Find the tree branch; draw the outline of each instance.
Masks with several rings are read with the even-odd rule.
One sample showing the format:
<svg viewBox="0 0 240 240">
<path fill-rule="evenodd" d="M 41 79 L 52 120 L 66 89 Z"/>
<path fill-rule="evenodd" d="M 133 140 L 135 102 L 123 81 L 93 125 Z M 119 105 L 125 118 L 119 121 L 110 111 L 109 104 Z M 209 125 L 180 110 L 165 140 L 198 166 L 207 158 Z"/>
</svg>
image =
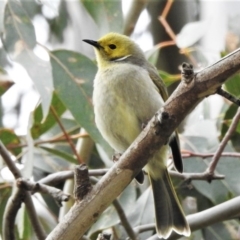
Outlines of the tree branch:
<svg viewBox="0 0 240 240">
<path fill-rule="evenodd" d="M 240 118 L 240 108 L 238 108 L 238 110 L 232 121 L 232 122 L 227 132 L 219 145 L 217 150 L 213 157 L 207 170 L 207 171 L 209 174 L 213 174 L 218 162 L 225 147 L 227 143 L 236 129 Z"/>
<path fill-rule="evenodd" d="M 140 225 L 134 228 L 134 231 L 139 234 L 140 233 L 148 231 L 154 231 L 155 229 L 155 223 L 152 223 L 148 224 Z"/>
<path fill-rule="evenodd" d="M 120 204 L 118 201 L 118 200 L 115 199 L 113 202 L 113 204 L 117 212 L 121 222 L 128 235 L 131 240 L 136 240 L 138 239 L 134 231 L 125 214 L 125 213 Z"/>
<path fill-rule="evenodd" d="M 215 180 L 224 179 L 224 175 L 211 175 L 211 176 L 207 173 L 206 172 L 198 173 L 189 173 L 183 172 L 185 173 L 179 173 L 175 171 L 169 171 L 169 172 L 171 176 L 177 177 L 184 180 L 188 181 L 197 180 L 209 181 L 209 177 L 211 180 Z M 74 175 L 74 172 L 70 170 L 66 171 L 63 171 L 55 173 L 50 174 L 46 177 L 38 181 L 39 184 L 52 185 L 56 185 L 63 182 L 68 179 L 73 179 Z M 102 176 L 106 174 L 109 170 L 110 169 L 97 169 L 95 170 L 89 170 L 89 176 Z M 226 155 L 228 156 L 230 153 Z M 209 155 L 212 156 L 213 154 Z M 98 182 L 97 180 L 95 183 Z M 207 153 L 206 156 L 208 156 Z"/>
<path fill-rule="evenodd" d="M 14 231 L 13 231 L 15 223 L 15 220 L 17 213 L 21 206 L 22 200 L 25 196 L 25 192 L 20 189 L 16 189 L 9 199 L 8 200 L 4 213 L 3 218 L 3 225 L 2 223 L 3 231 L 3 239 L 10 240 L 15 240 Z"/>
<path fill-rule="evenodd" d="M 26 191 L 22 190 L 18 190 L 16 194 L 9 199 L 8 204 L 8 208 L 5 209 L 4 215 L 6 219 L 10 218 L 13 223 L 15 222 L 15 218 L 17 212 L 21 206 L 20 202 L 25 202 L 26 208 L 27 211 L 33 227 L 36 234 L 39 240 L 43 240 L 47 237 L 41 225 L 37 216 L 36 211 L 33 204 L 30 193 Z M 7 150 L 0 140 L 0 153 L 2 157 L 9 169 L 13 174 L 16 180 L 17 179 L 22 177 L 21 173 L 12 160 Z M 5 220 L 4 224 L 9 224 L 9 220 Z M 12 226 L 8 226 L 4 225 L 3 228 L 10 229 L 8 228 Z M 14 227 L 10 230 L 13 232 Z M 15 203 L 18 202 L 17 204 Z"/>
<path fill-rule="evenodd" d="M 76 201 L 82 201 L 83 199 L 88 193 L 92 188 L 92 186 L 89 178 L 88 169 L 86 165 L 85 164 L 81 164 L 81 165 L 75 167 L 74 172 L 74 196 Z"/>
<path fill-rule="evenodd" d="M 38 183 L 40 183 L 48 185 L 57 185 L 57 184 L 62 182 L 68 179 L 72 179 L 74 176 L 74 172 L 71 170 L 65 170 L 67 171 L 63 171 L 50 174 L 46 177 L 38 181 Z M 105 175 L 108 171 L 109 169 L 94 169 L 90 170 L 89 171 L 89 176 L 101 176 Z"/>
<path fill-rule="evenodd" d="M 182 157 L 184 158 L 199 157 L 204 159 L 207 158 L 213 157 L 215 153 L 198 153 L 186 150 L 185 150 L 183 151 L 182 152 Z M 234 152 L 222 152 L 221 157 L 225 157 L 240 158 L 240 153 Z"/>
</svg>

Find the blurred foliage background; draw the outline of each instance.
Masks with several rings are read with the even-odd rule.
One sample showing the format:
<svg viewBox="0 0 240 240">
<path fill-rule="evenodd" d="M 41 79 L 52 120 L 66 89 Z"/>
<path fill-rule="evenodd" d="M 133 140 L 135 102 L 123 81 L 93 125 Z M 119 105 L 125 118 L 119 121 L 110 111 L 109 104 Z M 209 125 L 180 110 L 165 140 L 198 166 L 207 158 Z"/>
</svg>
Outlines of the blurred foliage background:
<svg viewBox="0 0 240 240">
<path fill-rule="evenodd" d="M 92 48 L 82 42 L 82 39 L 96 39 L 111 31 L 127 34 L 137 42 L 146 53 L 147 59 L 158 67 L 159 73 L 172 93 L 181 79 L 179 67 L 183 61 L 192 63 L 196 72 L 216 61 L 223 56 L 239 47 L 240 30 L 238 26 L 240 19 L 240 1 L 191 1 L 185 0 L 167 1 L 147 0 L 143 1 L 133 0 L 90 0 L 68 1 L 63 0 L 47 1 L 6 0 L 0 2 L 0 30 L 1 34 L 0 49 L 0 137 L 25 178 L 37 181 L 53 173 L 71 169 L 76 164 L 84 162 L 92 169 L 107 169 L 113 164 L 111 157 L 113 152 L 101 136 L 95 126 L 91 98 L 94 78 L 97 68 Z M 219 96 L 211 96 L 198 105 L 179 127 L 184 164 L 184 172 L 204 172 L 212 158 L 201 158 L 201 154 L 213 154 L 227 131 L 238 108 Z M 215 172 L 225 175 L 225 179 L 212 181 L 210 185 L 207 181 L 196 181 L 188 182 L 173 178 L 179 196 L 187 214 L 198 212 L 228 200 L 240 194 L 239 174 L 240 162 L 240 123 L 224 151 L 230 154 L 222 156 Z M 147 180 L 141 186 L 133 181 L 119 197 L 119 201 L 133 227 L 154 222 L 153 201 Z M 60 208 L 51 196 L 35 193 L 33 198 L 39 217 L 48 234 L 69 209 L 73 201 L 67 202 Z M 113 206 L 110 206 L 86 234 L 86 239 L 96 239 L 97 234 L 103 230 L 113 232 L 112 239 L 126 239 L 126 233 Z M 239 221 L 231 219 L 194 232 L 189 239 L 239 239 Z M 2 222 L 4 210 L 14 187 L 12 175 L 0 158 L 0 237 L 2 232 Z M 17 239 L 37 239 L 23 206 L 17 215 L 15 232 Z M 240 75 L 235 75 L 223 87 L 238 98 L 240 94 Z M 56 186 L 71 194 L 73 190 L 73 179 L 67 179 Z M 146 239 L 153 234 L 154 229 L 140 234 L 140 239 Z M 193 153 L 200 154 L 197 158 Z"/>
</svg>

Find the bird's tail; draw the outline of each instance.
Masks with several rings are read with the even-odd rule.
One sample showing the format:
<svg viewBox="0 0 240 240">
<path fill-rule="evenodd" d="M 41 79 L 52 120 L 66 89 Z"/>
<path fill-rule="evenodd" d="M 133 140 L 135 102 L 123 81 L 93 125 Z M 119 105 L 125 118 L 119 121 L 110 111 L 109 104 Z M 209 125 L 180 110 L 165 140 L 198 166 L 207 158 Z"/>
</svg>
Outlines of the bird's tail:
<svg viewBox="0 0 240 240">
<path fill-rule="evenodd" d="M 170 235 L 172 230 L 181 235 L 190 236 L 190 229 L 188 224 L 186 220 L 181 206 L 179 202 L 167 170 L 166 168 L 162 173 L 162 177 L 156 180 L 150 176 L 150 180 L 152 185 L 155 207 L 156 227 L 157 233 L 159 238 L 167 239 Z"/>
</svg>

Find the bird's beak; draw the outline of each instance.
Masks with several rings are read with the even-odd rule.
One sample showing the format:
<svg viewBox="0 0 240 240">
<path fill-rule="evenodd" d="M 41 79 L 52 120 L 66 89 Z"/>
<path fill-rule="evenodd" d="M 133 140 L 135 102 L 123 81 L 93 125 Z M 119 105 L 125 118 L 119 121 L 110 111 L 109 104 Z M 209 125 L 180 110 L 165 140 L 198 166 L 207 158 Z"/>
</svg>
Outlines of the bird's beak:
<svg viewBox="0 0 240 240">
<path fill-rule="evenodd" d="M 84 39 L 81 41 L 83 41 L 99 49 L 101 46 L 98 42 L 93 40 Z"/>
</svg>

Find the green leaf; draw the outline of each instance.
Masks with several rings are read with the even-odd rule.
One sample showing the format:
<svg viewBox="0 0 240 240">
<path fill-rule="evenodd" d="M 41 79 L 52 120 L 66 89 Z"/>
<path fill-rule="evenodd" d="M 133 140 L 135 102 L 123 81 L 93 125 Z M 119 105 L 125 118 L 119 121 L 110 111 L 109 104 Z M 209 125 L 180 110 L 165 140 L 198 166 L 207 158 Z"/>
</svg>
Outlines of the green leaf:
<svg viewBox="0 0 240 240">
<path fill-rule="evenodd" d="M 2 96 L 14 83 L 15 82 L 11 81 L 6 70 L 0 67 L 0 96 Z M 1 56 L 1 52 L 0 54 Z"/>
<path fill-rule="evenodd" d="M 240 74 L 237 74 L 233 76 L 227 80 L 224 84 L 224 89 L 231 94 L 237 97 L 240 97 Z"/>
<path fill-rule="evenodd" d="M 9 186 L 10 187 L 6 187 L 5 183 L 1 183 L 0 186 L 0 233 L 4 232 L 2 230 L 2 228 L 3 218 L 6 207 L 8 200 L 10 197 L 12 192 L 12 188 Z"/>
<path fill-rule="evenodd" d="M 108 153 L 110 148 L 108 145 L 103 139 L 97 129 L 95 125 L 94 119 L 93 108 L 91 100 L 93 84 L 93 80 L 97 70 L 95 64 L 85 56 L 75 52 L 64 50 L 59 50 L 51 52 L 51 61 L 54 81 L 54 85 L 56 92 L 61 100 L 70 111 L 78 123 L 89 133 L 93 140 L 100 144 L 105 149 Z"/>
<path fill-rule="evenodd" d="M 3 42 L 6 49 L 10 52 L 16 53 L 23 48 L 32 49 L 35 47 L 36 41 L 35 31 L 30 19 L 19 1 L 13 0 L 9 0 L 6 5 L 5 7 L 4 18 L 4 27 Z"/>
<path fill-rule="evenodd" d="M 122 6 L 120 0 L 111 1 L 107 0 L 97 0 L 93 1 L 91 0 L 81 0 L 81 1 L 98 26 L 100 30 L 100 34 L 102 35 L 107 33 L 111 31 L 118 32 L 122 33 L 123 23 Z"/>
<path fill-rule="evenodd" d="M 69 155 L 66 151 L 62 151 L 55 148 L 54 150 L 54 148 L 42 147 L 44 146 L 40 147 L 41 148 L 48 152 L 57 156 L 69 162 L 70 163 L 76 164 L 78 163 L 76 159 L 70 154 Z"/>
<path fill-rule="evenodd" d="M 56 38 L 59 42 L 63 42 L 64 40 L 64 32 L 65 28 L 67 28 L 69 21 L 70 17 L 69 16 L 69 10 L 67 6 L 67 2 L 62 0 L 59 5 L 58 9 L 54 9 L 54 11 L 58 11 L 58 15 L 53 19 L 45 19 L 48 21 L 50 29 L 51 29 L 50 32 L 51 36 L 50 37 L 51 41 L 53 39 L 55 40 Z"/>
<path fill-rule="evenodd" d="M 48 113 L 51 102 L 53 87 L 53 83 L 51 71 L 51 67 L 50 62 L 44 61 L 38 57 L 32 52 L 34 51 L 24 49 L 19 53 L 15 59 L 15 60 L 23 66 L 33 81 L 41 97 L 41 100 L 42 104 L 41 104 L 43 111 L 43 120 L 45 119 Z"/>
<path fill-rule="evenodd" d="M 36 1 L 32 1 L 20 0 L 22 6 L 28 15 L 31 19 L 33 18 L 38 14 L 42 14 L 42 6 L 45 3 L 41 4 L 40 2 Z"/>
<path fill-rule="evenodd" d="M 230 221 L 226 221 L 222 223 L 221 222 L 219 223 L 214 224 L 204 229 L 203 234 L 203 238 L 201 239 L 221 240 L 232 239 L 238 239 L 238 224 L 235 224 L 235 227 L 232 223 L 230 226 Z"/>
<path fill-rule="evenodd" d="M 128 218 L 132 225 L 133 226 L 137 226 L 154 222 L 155 213 L 154 212 L 154 204 L 153 199 L 152 190 L 149 186 L 144 192 L 137 200 L 131 212 L 129 213 Z"/>
<path fill-rule="evenodd" d="M 217 204 L 223 202 L 227 200 L 229 195 L 228 194 L 230 190 L 228 186 L 225 185 L 225 180 L 215 180 L 211 182 L 211 184 L 206 181 L 192 181 L 194 188 L 209 199 L 210 199 L 212 203 Z M 196 173 L 200 173 L 205 171 L 208 166 L 208 162 L 207 160 L 203 160 L 199 158 L 187 158 L 189 159 L 185 159 L 184 164 L 185 162 L 184 167 L 186 172 Z M 224 172 L 218 172 L 216 173 L 225 174 Z"/>
<path fill-rule="evenodd" d="M 226 111 L 223 118 L 223 122 L 221 128 L 221 138 L 225 135 L 231 123 L 233 118 L 237 111 L 238 107 L 234 104 L 232 104 Z"/>
<path fill-rule="evenodd" d="M 48 112 L 51 100 L 51 94 L 53 87 L 51 72 L 50 63 L 42 60 L 36 56 L 33 52 L 33 50 L 36 44 L 36 39 L 35 30 L 33 25 L 30 19 L 19 1 L 13 0 L 9 0 L 5 7 L 4 20 L 4 27 L 3 42 L 5 49 L 7 49 L 9 54 L 11 53 L 12 58 L 23 66 L 33 81 L 38 91 L 41 96 L 43 112 L 43 118 L 45 118 Z"/>
<path fill-rule="evenodd" d="M 101 215 L 97 221 L 91 228 L 88 233 L 88 237 L 89 236 L 93 237 L 93 234 L 101 230 L 112 227 L 120 222 L 119 217 L 113 205 L 112 205 L 104 211 Z M 119 203 L 120 203 L 122 208 L 123 208 L 126 215 L 133 211 L 134 206 L 135 208 L 136 194 L 136 188 L 134 183 L 132 182 L 123 192 L 118 199 Z"/>
<path fill-rule="evenodd" d="M 52 173 L 65 170 L 69 168 L 70 164 L 65 160 L 61 158 L 63 157 L 59 157 L 42 149 L 38 147 L 35 147 L 34 150 L 34 168 L 38 170 L 40 170 L 46 173 Z"/>
<path fill-rule="evenodd" d="M 240 164 L 239 159 L 235 158 L 225 157 L 221 157 L 221 158 L 216 168 L 216 173 L 225 175 L 225 179 L 221 180 L 215 180 L 210 183 L 206 181 L 192 181 L 193 186 L 202 194 L 208 198 L 212 203 L 217 204 L 221 203 L 231 198 L 240 194 L 239 183 L 238 179 L 239 173 Z M 203 160 L 199 158 L 189 158 L 185 160 L 184 168 L 186 172 L 196 173 L 200 173 L 205 171 L 208 166 L 209 162 L 208 160 Z"/>
<path fill-rule="evenodd" d="M 223 138 L 228 130 L 230 125 L 231 125 L 233 117 L 234 117 L 237 111 L 238 107 L 234 104 L 232 104 L 227 110 L 225 113 L 222 124 L 221 129 L 221 139 Z M 238 123 L 236 130 L 231 136 L 231 138 L 230 138 L 234 147 L 237 151 L 240 151 L 240 147 L 239 143 L 240 139 L 240 123 Z"/>
<path fill-rule="evenodd" d="M 48 114 L 44 122 L 42 122 L 43 117 L 42 108 L 40 104 L 35 110 L 33 115 L 34 119 L 34 123 L 31 129 L 31 134 L 34 140 L 35 139 L 39 137 L 44 133 L 54 126 L 56 124 L 56 120 L 51 111 Z M 66 108 L 59 98 L 54 91 L 52 100 L 51 105 L 52 106 L 59 117 L 65 112 Z"/>
<path fill-rule="evenodd" d="M 181 78 L 180 75 L 172 75 L 164 71 L 160 70 L 159 69 L 159 73 L 164 82 L 167 87 L 174 83 L 178 81 L 180 81 Z"/>
<path fill-rule="evenodd" d="M 155 66 L 157 62 L 159 57 L 160 49 L 158 47 L 154 46 L 153 48 L 145 52 L 145 55 L 148 61 Z"/>
<path fill-rule="evenodd" d="M 27 214 L 25 205 L 23 205 L 20 209 L 18 215 L 18 219 L 17 223 L 18 231 L 20 238 L 21 239 L 23 240 L 28 239 L 32 239 L 33 237 L 33 230 L 32 225 Z"/>
<path fill-rule="evenodd" d="M 0 96 L 2 96 L 14 83 L 14 82 L 7 80 L 1 80 L 0 83 Z"/>
<path fill-rule="evenodd" d="M 20 154 L 22 152 L 22 148 L 21 147 L 15 148 L 9 148 L 11 144 L 12 145 L 17 145 L 21 143 L 19 138 L 12 130 L 8 129 L 0 129 L 0 139 L 3 143 L 8 149 L 10 152 L 16 156 Z"/>
</svg>

